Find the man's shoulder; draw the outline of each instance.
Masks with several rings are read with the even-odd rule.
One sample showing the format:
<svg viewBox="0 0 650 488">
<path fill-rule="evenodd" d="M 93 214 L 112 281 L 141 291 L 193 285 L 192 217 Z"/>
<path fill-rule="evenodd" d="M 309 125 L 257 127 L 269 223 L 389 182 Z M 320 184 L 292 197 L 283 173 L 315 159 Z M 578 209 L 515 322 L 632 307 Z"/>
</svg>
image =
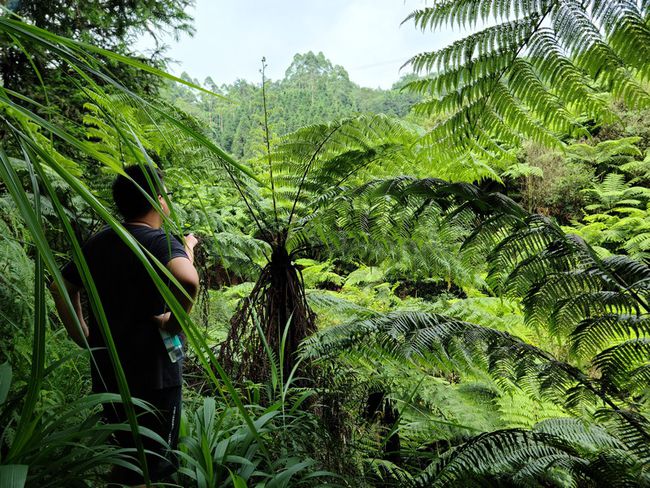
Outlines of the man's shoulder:
<svg viewBox="0 0 650 488">
<path fill-rule="evenodd" d="M 133 236 L 144 245 L 151 244 L 155 245 L 160 243 L 173 244 L 179 244 L 180 242 L 178 238 L 168 231 L 162 228 L 155 228 L 140 226 L 127 228 Z"/>
<path fill-rule="evenodd" d="M 92 235 L 84 245 L 86 251 L 92 250 L 97 252 L 102 251 L 108 248 L 127 246 L 120 235 L 109 225 L 104 225 L 99 231 Z M 153 242 L 160 238 L 158 230 L 144 227 L 127 226 L 125 228 L 139 243 L 145 247 L 151 246 Z"/>
<path fill-rule="evenodd" d="M 175 236 L 175 235 L 164 229 L 145 228 L 145 230 L 139 230 L 139 235 L 134 235 L 145 248 L 152 252 L 154 256 L 165 264 L 172 258 L 181 256 L 185 257 L 187 256 L 185 252 L 182 240 Z"/>
<path fill-rule="evenodd" d="M 182 242 L 176 236 L 162 228 L 155 228 L 144 226 L 126 224 L 125 228 L 141 246 L 154 254 L 157 258 L 166 262 L 173 257 L 182 256 L 186 256 Z M 115 250 L 115 246 L 125 246 L 127 245 L 112 227 L 107 225 L 91 237 L 84 246 L 87 251 L 91 249 L 96 252 L 103 252 L 107 247 Z"/>
<path fill-rule="evenodd" d="M 84 247 L 91 247 L 110 239 L 114 238 L 116 235 L 115 231 L 108 225 L 104 225 L 100 230 L 95 233 L 85 242 Z"/>
</svg>

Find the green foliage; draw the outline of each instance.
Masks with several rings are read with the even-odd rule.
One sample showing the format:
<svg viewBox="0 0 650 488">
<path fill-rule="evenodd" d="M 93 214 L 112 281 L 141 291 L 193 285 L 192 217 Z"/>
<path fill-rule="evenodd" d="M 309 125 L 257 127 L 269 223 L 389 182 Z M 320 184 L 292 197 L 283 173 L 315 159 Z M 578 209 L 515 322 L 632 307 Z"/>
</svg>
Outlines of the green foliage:
<svg viewBox="0 0 650 488">
<path fill-rule="evenodd" d="M 1 276 L 0 297 L 2 324 L 2 334 L 6 337 L 14 337 L 14 341 L 4 341 L 0 347 L 0 360 L 5 361 L 11 360 L 15 364 L 20 364 L 19 371 L 23 371 L 26 358 L 19 355 L 27 354 L 28 349 L 23 341 L 30 336 L 29 325 L 33 311 L 33 288 L 31 284 L 33 277 L 33 262 L 26 253 L 24 241 L 27 237 L 25 230 L 20 224 L 18 217 L 5 198 L 0 201 L 0 206 L 3 210 L 3 218 L 0 222 L 0 261 Z"/>
<path fill-rule="evenodd" d="M 543 178 L 544 174 L 543 169 L 537 166 L 531 166 L 526 163 L 518 163 L 508 168 L 508 170 L 504 171 L 501 176 L 506 177 L 512 178 L 527 177 L 536 177 Z"/>
<path fill-rule="evenodd" d="M 182 0 L 140 2 L 108 19 L 97 4 L 78 7 L 89 16 L 74 24 L 61 6 L 59 25 L 43 2 L 21 3 L 35 18 L 92 43 L 82 44 L 6 17 L 0 18 L 3 52 L 28 58 L 18 74 L 29 86 L 4 84 L 0 98 L 4 150 L 0 152 L 0 300 L 4 334 L 13 338 L 0 351 L 16 368 L 0 365 L 0 485 L 87 486 L 109 465 L 133 465 L 142 451 L 120 452 L 106 443 L 113 429 L 137 430 L 136 418 L 121 426 L 98 425 L 95 412 L 108 397 L 90 396 L 71 402 L 84 388 L 76 357 L 68 361 L 60 332 L 51 334 L 45 280 L 49 275 L 60 284 L 56 251 L 72 249 L 73 258 L 84 268 L 77 239 L 101 220 L 114 227 L 143 261 L 149 262 L 105 206 L 109 178 L 127 163 L 163 166 L 175 205 L 168 227 L 178 234 L 191 230 L 202 235 L 203 254 L 197 254 L 204 284 L 216 286 L 202 299 L 213 308 L 184 315 L 153 265 L 147 268 L 182 324 L 192 348 L 189 402 L 183 428 L 181 484 L 192 486 L 269 486 L 333 485 L 338 478 L 318 470 L 321 465 L 348 477 L 354 486 L 643 486 L 649 483 L 650 273 L 647 263 L 650 248 L 647 140 L 642 111 L 632 132 L 617 127 L 622 119 L 608 93 L 637 108 L 648 105 L 648 2 L 538 2 L 467 0 L 439 2 L 412 15 L 419 27 L 483 23 L 486 27 L 440 51 L 414 57 L 411 65 L 428 76 L 406 80 L 417 95 L 360 88 L 321 54 L 296 55 L 283 80 L 256 85 L 242 81 L 221 88 L 206 79 L 210 94 L 167 85 L 165 97 L 177 107 L 142 95 L 171 77 L 146 64 L 97 48 L 96 41 L 125 53 L 146 7 L 152 7 L 152 23 L 186 29 Z M 215 354 L 225 336 L 241 350 L 230 357 L 236 367 L 247 354 L 253 366 L 266 362 L 260 384 L 234 384 Z M 498 182 L 528 210 L 581 222 L 563 231 L 550 217 L 529 214 L 509 198 L 460 181 Z M 102 317 L 98 298 L 86 273 L 91 308 Z M 407 120 L 399 118 L 420 95 L 428 97 Z M 124 85 L 106 71 L 139 74 Z M 251 170 L 216 145 L 251 160 Z M 50 103 L 41 98 L 38 76 L 43 75 Z M 123 383 L 121 397 L 130 406 L 130 396 Z M 320 331 L 301 344 L 317 323 Z M 109 343 L 118 374 L 121 367 Z"/>
<path fill-rule="evenodd" d="M 401 92 L 396 89 L 388 90 L 362 88 L 350 81 L 348 74 L 343 67 L 333 64 L 320 53 L 310 53 L 296 54 L 283 79 L 266 83 L 269 109 L 269 122 L 272 132 L 281 136 L 307 126 L 323 122 L 329 122 L 365 113 L 382 113 L 395 116 L 405 116 L 419 97 L 414 95 Z M 210 90 L 224 95 L 228 100 L 220 100 L 193 92 L 176 85 L 168 85 L 163 94 L 171 103 L 202 121 L 215 141 L 234 156 L 249 159 L 260 155 L 259 134 L 263 128 L 261 87 L 257 84 L 242 80 L 226 85 L 216 86 L 212 79 L 208 78 L 202 83 Z"/>
<path fill-rule="evenodd" d="M 288 238 L 289 248 L 307 243 L 311 234 L 326 242 L 336 245 L 346 233 L 355 232 L 354 228 L 337 222 L 336 205 L 345 203 L 345 198 L 335 199 L 348 188 L 357 186 L 369 171 L 395 171 L 413 163 L 410 159 L 411 147 L 417 135 L 417 129 L 401 120 L 379 114 L 344 119 L 329 123 L 305 127 L 280 139 L 271 155 L 271 162 L 277 206 L 277 216 L 266 217 L 267 221 L 273 218 L 287 221 L 290 227 Z M 377 218 L 390 219 L 381 208 L 377 208 Z"/>
<path fill-rule="evenodd" d="M 160 2 L 145 0 L 130 3 L 123 0 L 119 0 L 108 6 L 96 4 L 71 5 L 67 2 L 60 0 L 50 1 L 37 0 L 29 2 L 12 2 L 8 7 L 13 13 L 27 19 L 36 26 L 58 35 L 92 43 L 107 49 L 118 52 L 129 49 L 133 38 L 146 33 L 155 37 L 155 32 L 170 28 L 174 34 L 178 35 L 182 32 L 192 32 L 191 18 L 186 11 L 193 2 L 189 0 L 167 0 Z M 144 19 L 149 21 L 148 27 L 141 24 Z"/>
<path fill-rule="evenodd" d="M 416 480 L 416 486 L 465 486 L 469 483 L 479 482 L 485 486 L 556 486 L 601 484 L 604 480 L 613 486 L 644 485 L 648 483 L 647 474 L 643 470 L 643 460 L 631 455 L 620 440 L 598 426 L 586 424 L 578 419 L 549 419 L 540 423 L 531 431 L 514 429 L 501 430 L 478 436 L 458 450 L 452 453 Z"/>
<path fill-rule="evenodd" d="M 644 85 L 650 75 L 647 39 L 650 35 L 646 20 L 649 6 L 632 1 L 613 2 L 546 1 L 541 2 L 463 0 L 440 2 L 413 12 L 407 19 L 422 29 L 450 26 L 481 28 L 440 50 L 416 55 L 408 63 L 418 73 L 425 73 L 424 77 L 407 85 L 414 91 L 430 97 L 415 108 L 422 112 L 436 114 L 440 119 L 423 140 L 439 158 L 464 159 L 476 154 L 485 159 L 501 158 L 507 149 L 529 139 L 546 146 L 561 148 L 564 135 L 586 133 L 576 117 L 583 115 L 596 120 L 607 120 L 611 114 L 601 93 L 610 93 L 623 99 L 629 107 L 646 107 L 650 102 L 650 97 Z"/>
<path fill-rule="evenodd" d="M 317 481 L 317 476 L 326 474 L 313 471 L 315 461 L 299 457 L 296 452 L 283 455 L 277 451 L 278 445 L 272 446 L 278 459 L 269 460 L 259 446 L 256 438 L 234 408 L 217 409 L 213 398 L 205 398 L 202 405 L 194 414 L 193 421 L 186 424 L 180 447 L 183 464 L 179 472 L 186 476 L 198 488 L 221 486 L 248 486 L 253 483 L 269 487 L 280 487 L 310 485 Z M 257 432 L 269 443 L 280 434 L 286 435 L 294 429 L 295 418 L 285 415 L 274 405 L 262 412 L 251 411 Z M 279 422 L 280 416 L 285 423 Z"/>
<path fill-rule="evenodd" d="M 627 330 L 627 315 L 642 317 L 646 312 L 647 291 L 644 276 L 650 271 L 647 267 L 624 256 L 614 256 L 601 260 L 585 242 L 575 236 L 564 234 L 548 220 L 534 215 L 510 229 L 509 236 L 500 241 L 490 256 L 488 282 L 498 294 L 523 297 L 527 323 L 534 327 L 547 328 L 551 334 L 569 335 L 571 352 L 582 358 L 589 358 L 601 372 L 600 381 L 604 392 L 609 389 L 619 395 L 626 391 L 628 395 L 644 390 L 644 386 L 630 378 L 623 380 L 634 371 L 635 365 L 642 358 L 645 339 L 643 329 Z M 612 326 L 607 332 L 591 324 L 598 324 L 607 317 L 621 326 Z M 619 353 L 626 356 L 630 363 L 629 367 L 611 366 Z M 630 348 L 639 350 L 640 357 L 631 352 Z M 636 346 L 625 345 L 629 341 Z"/>
<path fill-rule="evenodd" d="M 183 32 L 192 34 L 191 18 L 186 9 L 193 4 L 193 0 L 139 0 L 135 1 L 117 0 L 109 4 L 100 2 L 71 2 L 63 0 L 12 1 L 7 6 L 12 13 L 28 23 L 54 34 L 86 43 L 124 55 L 135 55 L 131 45 L 142 36 L 151 36 L 157 45 L 156 51 L 149 57 L 140 57 L 141 61 L 152 66 L 163 67 L 165 59 L 160 55 L 166 48 L 159 41 L 159 31 L 167 31 L 176 36 Z M 23 37 L 3 30 L 0 39 L 0 77 L 5 88 L 19 92 L 48 107 L 40 107 L 36 110 L 43 116 L 58 117 L 58 110 L 52 110 L 53 107 L 64 108 L 64 117 L 79 122 L 85 97 L 77 84 L 70 83 L 60 66 L 49 62 L 51 54 L 45 47 L 32 44 Z M 100 63 L 131 89 L 139 93 L 153 93 L 161 84 L 161 79 L 127 64 L 104 58 Z M 8 16 L 6 9 L 2 15 Z"/>
<path fill-rule="evenodd" d="M 340 288 L 344 282 L 344 278 L 334 272 L 332 263 L 327 262 L 323 263 L 313 260 L 304 258 L 296 260 L 296 264 L 301 267 L 301 272 L 306 288 Z"/>
<path fill-rule="evenodd" d="M 531 480 L 543 474 L 553 459 L 577 460 L 577 464 L 569 463 L 551 483 L 562 484 L 565 480 L 597 477 L 603 458 L 626 456 L 631 461 L 619 471 L 607 473 L 613 479 L 633 479 L 642 483 L 645 475 L 639 470 L 650 457 L 647 447 L 650 437 L 647 400 L 647 375 L 649 360 L 647 320 L 650 268 L 625 256 L 614 256 L 601 260 L 585 242 L 575 236 L 565 234 L 547 218 L 537 215 L 527 217 L 512 202 L 448 183 L 428 181 L 383 187 L 386 194 L 418 196 L 420 201 L 432 199 L 440 206 L 450 205 L 449 194 L 460 199 L 449 207 L 453 219 L 462 208 L 472 208 L 483 223 L 464 242 L 463 249 L 477 252 L 472 259 L 487 255 L 488 271 L 486 282 L 496 295 L 521 300 L 526 325 L 544 339 L 543 331 L 560 341 L 552 353 L 507 333 L 431 312 L 393 312 L 350 321 L 346 324 L 328 328 L 306 343 L 305 354 L 328 357 L 352 349 L 367 358 L 388 357 L 413 363 L 416 367 L 434 367 L 446 371 L 488 371 L 499 388 L 507 392 L 523 391 L 529 396 L 563 406 L 566 412 L 600 425 L 618 445 L 612 453 L 604 440 L 596 449 L 599 454 L 580 454 L 565 446 L 561 436 L 548 438 L 529 431 L 508 429 L 480 435 L 443 456 L 431 468 L 442 487 L 456 482 L 459 487 L 473 478 L 495 483 L 508 479 L 515 482 L 532 460 L 541 464 L 527 475 Z M 531 422 L 510 416 L 511 425 L 531 426 Z M 586 466 L 595 471 L 586 475 L 576 466 Z M 458 314 L 445 306 L 444 313 Z M 476 459 L 488 459 L 485 464 L 477 463 Z"/>
<path fill-rule="evenodd" d="M 647 188 L 640 186 L 632 186 L 631 181 L 626 181 L 624 175 L 619 173 L 608 173 L 601 182 L 584 191 L 591 197 L 592 204 L 586 206 L 587 215 L 583 218 L 583 223 L 576 225 L 576 232 L 587 240 L 591 244 L 598 247 L 601 255 L 606 255 L 612 252 L 623 252 L 633 258 L 641 261 L 647 257 L 650 250 L 650 192 Z"/>
<path fill-rule="evenodd" d="M 581 190 L 590 187 L 595 179 L 594 170 L 587 162 L 569 157 L 559 151 L 549 150 L 538 144 L 530 143 L 524 143 L 518 159 L 523 162 L 513 165 L 501 175 L 507 178 L 506 185 L 509 195 L 517 198 L 528 211 L 551 215 L 566 223 L 580 214 L 582 209 L 587 202 L 586 196 Z M 510 190 L 513 185 L 518 192 Z"/>
<path fill-rule="evenodd" d="M 650 191 L 648 188 L 632 186 L 625 181 L 624 175 L 613 173 L 609 173 L 604 179 L 602 183 L 593 184 L 593 188 L 587 191 L 595 202 L 584 209 L 590 212 L 597 211 L 611 212 L 616 211 L 620 212 L 630 208 L 638 207 L 650 200 Z"/>
<path fill-rule="evenodd" d="M 109 402 L 120 402 L 119 394 L 97 394 L 75 399 L 71 404 L 56 403 L 35 409 L 29 419 L 29 428 L 27 432 L 20 430 L 24 415 L 22 398 L 28 386 L 9 393 L 12 380 L 12 369 L 7 362 L 0 366 L 0 418 L 2 422 L 0 433 L 0 478 L 2 486 L 23 487 L 73 486 L 84 487 L 101 476 L 101 471 L 112 465 L 133 466 L 133 450 L 120 449 L 110 443 L 110 437 L 114 431 L 129 429 L 127 425 L 104 425 L 99 422 L 98 407 Z M 155 434 L 143 430 L 143 434 L 162 442 Z M 48 369 L 49 374 L 56 373 L 57 364 Z"/>
<path fill-rule="evenodd" d="M 595 167 L 598 173 L 615 170 L 626 165 L 637 159 L 642 153 L 637 145 L 641 137 L 628 137 L 619 139 L 602 141 L 594 145 L 590 145 L 585 143 L 579 143 L 568 146 L 567 150 L 569 158 L 588 164 Z"/>
</svg>

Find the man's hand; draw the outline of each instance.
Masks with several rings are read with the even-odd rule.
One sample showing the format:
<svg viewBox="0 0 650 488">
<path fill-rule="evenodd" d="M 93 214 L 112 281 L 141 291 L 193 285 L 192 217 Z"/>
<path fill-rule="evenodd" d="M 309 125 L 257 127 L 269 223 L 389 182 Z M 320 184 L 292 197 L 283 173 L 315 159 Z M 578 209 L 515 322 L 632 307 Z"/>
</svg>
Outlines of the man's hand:
<svg viewBox="0 0 650 488">
<path fill-rule="evenodd" d="M 194 248 L 198 244 L 198 240 L 195 236 L 191 233 L 184 237 L 184 244 L 185 250 L 189 258 L 192 263 L 194 262 Z"/>
<path fill-rule="evenodd" d="M 167 312 L 162 314 L 153 316 L 152 321 L 159 329 L 166 330 L 166 326 L 171 317 L 171 312 Z"/>
</svg>

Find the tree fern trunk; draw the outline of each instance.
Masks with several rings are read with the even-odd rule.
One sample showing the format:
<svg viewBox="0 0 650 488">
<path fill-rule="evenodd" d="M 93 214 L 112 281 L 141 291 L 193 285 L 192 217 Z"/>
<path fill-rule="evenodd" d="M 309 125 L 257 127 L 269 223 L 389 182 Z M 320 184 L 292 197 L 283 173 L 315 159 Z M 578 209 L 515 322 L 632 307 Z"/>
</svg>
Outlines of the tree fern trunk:
<svg viewBox="0 0 650 488">
<path fill-rule="evenodd" d="M 271 367 L 269 355 L 265 346 L 265 341 L 278 365 L 282 356 L 283 378 L 287 378 L 296 364 L 296 352 L 301 342 L 315 331 L 314 315 L 307 303 L 302 279 L 289 254 L 283 245 L 273 247 L 271 260 L 263 270 L 250 296 L 244 300 L 231 320 L 231 327 L 227 338 L 221 347 L 220 356 L 225 368 L 235 379 L 259 382 L 266 381 L 270 376 Z M 282 341 L 285 328 L 288 328 L 284 347 Z M 264 340 L 259 332 L 263 334 Z"/>
</svg>

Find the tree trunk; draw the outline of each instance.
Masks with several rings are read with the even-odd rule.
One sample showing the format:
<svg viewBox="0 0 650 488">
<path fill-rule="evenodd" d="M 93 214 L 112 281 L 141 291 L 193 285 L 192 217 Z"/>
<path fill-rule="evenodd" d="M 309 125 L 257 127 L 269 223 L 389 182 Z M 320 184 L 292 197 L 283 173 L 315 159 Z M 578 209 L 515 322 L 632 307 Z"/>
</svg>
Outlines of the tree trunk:
<svg viewBox="0 0 650 488">
<path fill-rule="evenodd" d="M 265 343 L 273 353 L 279 366 L 281 356 L 283 377 L 287 378 L 296 364 L 296 352 L 301 342 L 315 331 L 314 315 L 307 303 L 302 279 L 289 254 L 284 246 L 274 246 L 270 261 L 263 270 L 250 296 L 244 300 L 231 320 L 231 326 L 227 339 L 221 346 L 220 359 L 228 372 L 237 380 L 249 380 L 255 382 L 264 382 L 270 377 L 271 365 Z M 286 340 L 283 348 L 282 339 L 287 327 Z"/>
</svg>

